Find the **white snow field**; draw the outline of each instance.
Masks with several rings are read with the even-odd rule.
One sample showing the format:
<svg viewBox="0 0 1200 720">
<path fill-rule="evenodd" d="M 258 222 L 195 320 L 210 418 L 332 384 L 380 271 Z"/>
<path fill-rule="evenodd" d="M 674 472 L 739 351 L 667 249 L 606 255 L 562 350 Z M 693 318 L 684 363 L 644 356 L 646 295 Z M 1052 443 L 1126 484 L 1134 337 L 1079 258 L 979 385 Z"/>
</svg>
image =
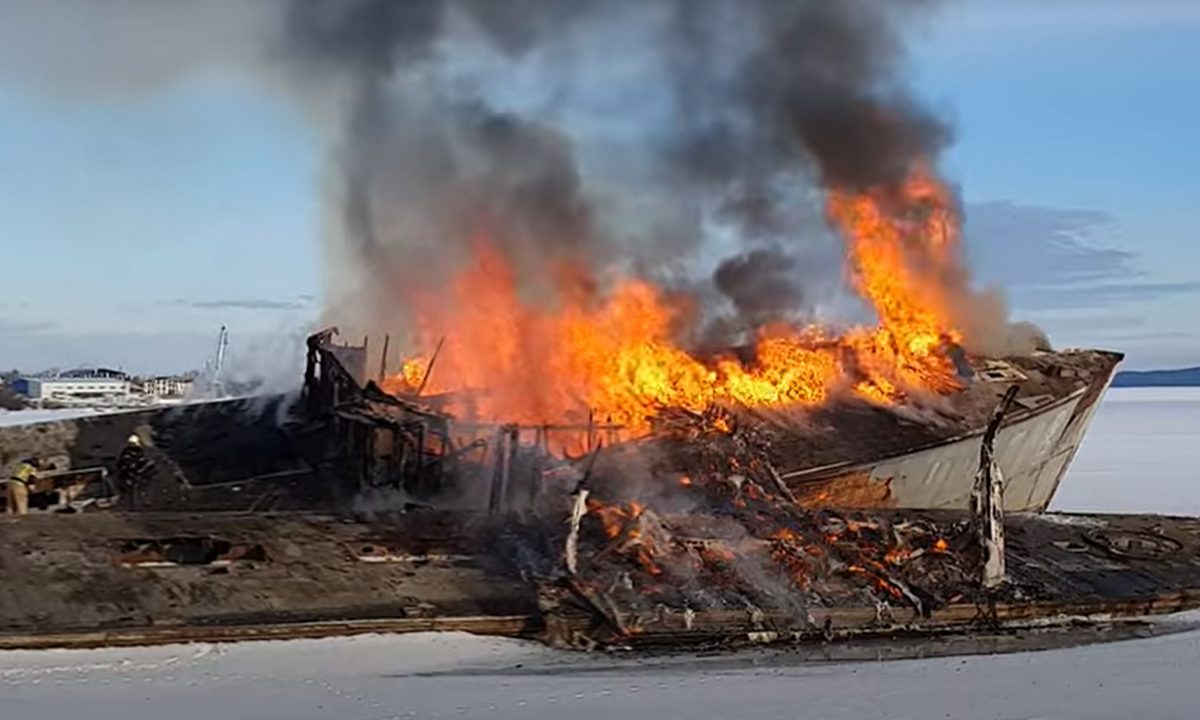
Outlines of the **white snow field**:
<svg viewBox="0 0 1200 720">
<path fill-rule="evenodd" d="M 0 427 L 26 425 L 129 412 L 203 402 L 206 400 L 182 400 L 164 399 L 150 405 L 130 407 L 75 407 L 71 408 L 27 409 L 13 411 L 0 409 Z"/>
<path fill-rule="evenodd" d="M 314 720 L 385 720 L 390 718 L 671 719 L 886 718 L 996 720 L 1077 718 L 1081 719 L 1146 720 L 1200 717 L 1200 632 L 1186 632 L 1153 638 L 1021 654 L 830 664 L 786 662 L 786 652 L 665 661 L 636 661 L 557 653 L 529 643 L 456 634 L 433 634 L 80 651 L 14 651 L 0 654 L 0 720 Z M 1200 514 L 1200 391 L 1112 390 L 1054 507 L 1061 510 L 1148 511 Z"/>
<path fill-rule="evenodd" d="M 82 417 L 94 416 L 102 414 L 106 411 L 95 408 L 64 408 L 60 409 L 29 409 L 16 411 L 0 410 L 0 427 L 22 425 L 65 420 Z"/>
</svg>

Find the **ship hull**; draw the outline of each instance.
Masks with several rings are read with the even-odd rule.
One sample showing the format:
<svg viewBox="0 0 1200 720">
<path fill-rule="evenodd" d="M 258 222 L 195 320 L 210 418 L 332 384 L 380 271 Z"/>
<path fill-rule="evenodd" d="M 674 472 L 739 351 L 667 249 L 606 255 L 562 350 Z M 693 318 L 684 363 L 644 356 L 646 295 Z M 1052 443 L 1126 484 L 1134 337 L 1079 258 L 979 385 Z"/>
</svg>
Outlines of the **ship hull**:
<svg viewBox="0 0 1200 720">
<path fill-rule="evenodd" d="M 976 375 L 956 393 L 898 407 L 880 407 L 853 400 L 802 412 L 789 418 L 763 417 L 754 432 L 769 437 L 768 460 L 804 507 L 878 508 L 967 510 L 983 432 L 1002 395 L 1015 384 L 1019 391 L 995 441 L 997 460 L 1005 476 L 1004 503 L 1009 512 L 1041 511 L 1048 508 L 1082 441 L 1122 356 L 1102 351 L 1073 351 L 1010 359 L 977 361 Z M 102 468 L 111 473 L 127 436 L 139 433 L 156 470 L 123 498 L 127 510 L 155 511 L 343 510 L 363 488 L 376 486 L 374 473 L 365 470 L 381 451 L 370 442 L 380 430 L 369 409 L 397 410 L 345 379 L 340 401 L 330 401 L 322 414 L 298 416 L 301 406 L 280 395 L 69 420 L 0 430 L 0 452 L 14 461 L 32 454 L 55 461 L 59 468 Z M 398 420 L 384 415 L 384 429 L 414 423 L 449 422 L 440 415 L 408 413 Z M 344 423 L 348 408 L 363 408 L 357 423 Z M 320 402 L 325 394 L 308 390 L 304 398 Z"/>
<path fill-rule="evenodd" d="M 871 461 L 808 469 L 802 468 L 782 476 L 803 504 L 845 507 L 967 510 L 969 505 L 974 475 L 978 467 L 983 433 L 983 426 L 915 450 Z M 1113 377 L 1114 363 L 1067 393 L 1036 408 L 1016 411 L 999 431 L 995 441 L 995 458 L 1005 478 L 1004 509 L 1013 512 L 1042 512 L 1049 507 L 1076 454 Z"/>
</svg>

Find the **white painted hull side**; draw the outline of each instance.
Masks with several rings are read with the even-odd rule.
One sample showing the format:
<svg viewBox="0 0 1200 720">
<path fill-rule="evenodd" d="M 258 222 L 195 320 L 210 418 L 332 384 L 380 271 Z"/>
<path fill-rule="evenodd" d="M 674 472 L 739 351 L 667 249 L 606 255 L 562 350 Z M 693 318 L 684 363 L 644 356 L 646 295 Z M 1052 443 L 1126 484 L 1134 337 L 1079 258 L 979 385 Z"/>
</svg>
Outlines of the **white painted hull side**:
<svg viewBox="0 0 1200 720">
<path fill-rule="evenodd" d="M 814 504 L 847 507 L 880 507 L 967 510 L 969 506 L 973 478 L 978 467 L 983 432 L 977 432 L 906 454 L 862 465 L 794 475 L 785 479 L 796 489 L 819 486 L 821 493 L 809 492 Z M 1081 389 L 1052 405 L 1021 416 L 1001 428 L 995 442 L 996 457 L 1005 479 L 1003 498 L 1005 510 L 1012 512 L 1041 512 L 1048 507 L 1080 444 L 1099 404 L 1099 397 L 1089 397 L 1089 387 Z"/>
<path fill-rule="evenodd" d="M 1037 413 L 1002 428 L 995 439 L 996 460 L 1005 478 L 1003 498 L 1005 509 L 1013 512 L 1042 510 L 1047 506 L 1073 453 L 1074 446 L 1064 446 L 1062 441 L 1082 395 L 1082 390 L 1079 395 L 1043 412 Z M 871 469 L 870 476 L 873 482 L 890 484 L 894 506 L 903 508 L 968 509 L 973 478 L 979 464 L 981 433 L 938 446 L 881 462 Z"/>
</svg>

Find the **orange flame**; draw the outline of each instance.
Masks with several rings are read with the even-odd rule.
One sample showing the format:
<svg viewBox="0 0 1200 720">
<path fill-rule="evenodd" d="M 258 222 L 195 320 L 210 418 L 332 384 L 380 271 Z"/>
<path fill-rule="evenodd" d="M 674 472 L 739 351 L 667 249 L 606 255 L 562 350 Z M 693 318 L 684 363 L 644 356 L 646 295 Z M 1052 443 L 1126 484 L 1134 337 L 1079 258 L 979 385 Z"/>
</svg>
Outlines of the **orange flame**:
<svg viewBox="0 0 1200 720">
<path fill-rule="evenodd" d="M 867 395 L 895 396 L 895 382 L 944 390 L 954 385 L 953 365 L 940 350 L 949 342 L 962 342 L 961 334 L 950 322 L 951 299 L 945 295 L 946 278 L 958 269 L 958 225 L 947 190 L 923 168 L 917 168 L 894 196 L 880 192 L 851 194 L 834 192 L 829 199 L 829 215 L 846 238 L 852 267 L 851 280 L 858 291 L 873 304 L 881 324 L 873 332 L 853 332 L 847 339 L 872 368 L 871 379 L 855 388 Z"/>
<path fill-rule="evenodd" d="M 949 302 L 937 281 L 958 262 L 956 221 L 947 191 L 925 169 L 917 169 L 897 191 L 831 192 L 827 214 L 847 242 L 849 281 L 877 311 L 879 327 L 854 329 L 838 337 L 819 327 L 768 330 L 757 340 L 754 359 L 746 364 L 731 357 L 703 362 L 672 340 L 679 312 L 658 288 L 640 279 L 622 279 L 600 300 L 579 289 L 588 270 L 564 264 L 553 274 L 554 302 L 524 298 L 513 267 L 486 232 L 476 233 L 474 259 L 442 293 L 414 298 L 419 350 L 427 353 L 440 341 L 445 341 L 428 379 L 423 377 L 427 362 L 416 356 L 383 385 L 390 392 L 411 392 L 423 383 L 428 393 L 456 393 L 452 411 L 480 420 L 540 424 L 616 423 L 632 435 L 643 434 L 664 406 L 700 412 L 711 406 L 780 407 L 820 405 L 840 387 L 880 404 L 893 402 L 911 387 L 945 391 L 955 386 L 954 368 L 944 349 L 962 337 L 950 323 Z M 728 433 L 730 424 L 718 418 L 713 429 Z"/>
<path fill-rule="evenodd" d="M 405 389 L 415 391 L 421 388 L 423 378 L 426 371 L 427 361 L 421 357 L 414 357 L 406 360 L 403 364 L 400 374 L 392 379 L 392 387 L 397 385 Z"/>
<path fill-rule="evenodd" d="M 774 533 L 768 536 L 769 539 L 788 542 L 794 542 L 798 540 L 798 537 L 794 531 L 786 527 L 782 527 Z"/>
</svg>

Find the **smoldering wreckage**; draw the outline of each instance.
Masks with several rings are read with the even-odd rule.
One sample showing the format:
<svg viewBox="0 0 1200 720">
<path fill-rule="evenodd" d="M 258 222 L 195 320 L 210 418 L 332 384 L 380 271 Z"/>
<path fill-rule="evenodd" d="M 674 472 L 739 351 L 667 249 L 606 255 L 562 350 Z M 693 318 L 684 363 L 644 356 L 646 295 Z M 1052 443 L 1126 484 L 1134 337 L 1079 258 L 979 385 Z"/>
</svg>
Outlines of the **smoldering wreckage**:
<svg viewBox="0 0 1200 720">
<path fill-rule="evenodd" d="M 830 405 L 817 423 L 743 409 L 663 410 L 650 433 L 626 439 L 621 428 L 597 418 L 578 425 L 465 424 L 436 408 L 446 397 L 386 393 L 367 375 L 367 348 L 338 345 L 329 330 L 310 337 L 304 393 L 86 418 L 20 429 L 51 439 L 76 471 L 71 513 L 36 513 L 3 521 L 0 647 L 48 647 L 452 629 L 540 639 L 562 647 L 693 647 L 774 642 L 828 642 L 847 636 L 966 633 L 1104 618 L 1107 622 L 1200 607 L 1200 520 L 1149 516 L 1062 516 L 1044 513 L 1120 356 L 1101 352 L 1041 353 L 1009 361 L 971 361 L 972 377 L 941 424 L 922 423 L 866 402 Z M 111 463 L 130 432 L 144 437 L 152 464 L 131 505 L 117 503 L 95 469 Z"/>
<path fill-rule="evenodd" d="M 1039 338 L 1018 332 L 971 283 L 962 255 L 958 204 L 936 168 L 949 131 L 904 92 L 897 21 L 930 2 L 523 2 L 511 13 L 488 1 L 290 3 L 277 58 L 293 63 L 305 108 L 335 125 L 336 257 L 359 270 L 330 313 L 357 338 L 367 329 L 384 350 L 338 343 L 332 328 L 309 337 L 303 393 L 212 402 L 0 430 L 0 451 L 12 461 L 37 454 L 60 469 L 40 476 L 30 505 L 50 510 L 0 520 L 0 647 L 77 646 L 445 629 L 534 638 L 562 647 L 687 647 L 994 631 L 1094 620 L 1120 621 L 1200 607 L 1200 519 L 1046 513 L 1121 358 L 1103 351 L 1053 351 Z M 592 163 L 585 183 L 572 133 L 556 117 L 496 109 L 491 69 L 557 71 L 613 52 L 614 26 L 635 34 L 659 107 L 629 137 L 650 184 L 619 173 L 590 182 L 618 163 Z M 797 197 L 820 196 L 825 229 L 840 240 L 842 276 L 878 322 L 839 330 L 810 323 L 786 274 L 800 232 L 789 224 Z M 678 298 L 663 257 L 682 254 L 637 234 L 705 235 L 696 218 L 713 208 L 743 246 L 717 268 L 710 283 L 736 311 L 703 329 Z M 148 461 L 132 480 L 113 471 L 128 436 L 139 437 Z M 387 328 L 405 328 L 403 367 L 389 373 Z M 465 47 L 492 54 L 488 62 L 448 62 L 446 56 Z M 591 204 L 588 193 L 613 188 L 622 196 Z M 626 216 L 639 220 L 616 234 L 602 231 Z M 588 88 L 608 75 L 586 72 Z"/>
</svg>

